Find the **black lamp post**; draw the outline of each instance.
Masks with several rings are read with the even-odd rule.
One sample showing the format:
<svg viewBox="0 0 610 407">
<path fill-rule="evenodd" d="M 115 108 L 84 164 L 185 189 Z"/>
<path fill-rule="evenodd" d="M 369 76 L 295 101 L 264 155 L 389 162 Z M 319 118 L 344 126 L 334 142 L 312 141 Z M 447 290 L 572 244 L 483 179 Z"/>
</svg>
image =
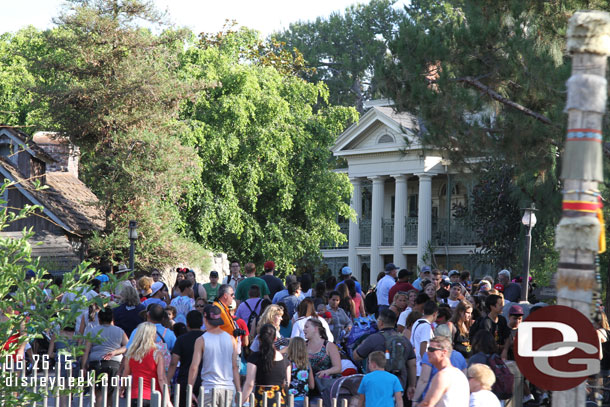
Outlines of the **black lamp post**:
<svg viewBox="0 0 610 407">
<path fill-rule="evenodd" d="M 133 220 L 129 220 L 129 238 L 130 242 L 129 265 L 129 269 L 133 271 L 134 269 L 135 244 L 135 240 L 136 241 L 138 237 L 137 226 L 137 222 Z"/>
<path fill-rule="evenodd" d="M 529 208 L 521 208 L 524 212 L 522 219 L 522 223 L 526 228 L 525 252 L 523 264 L 522 291 L 522 295 L 521 297 L 523 301 L 528 301 L 528 288 L 530 269 L 531 240 L 532 239 L 531 232 L 537 221 L 535 214 L 535 205 L 533 202 Z"/>
</svg>

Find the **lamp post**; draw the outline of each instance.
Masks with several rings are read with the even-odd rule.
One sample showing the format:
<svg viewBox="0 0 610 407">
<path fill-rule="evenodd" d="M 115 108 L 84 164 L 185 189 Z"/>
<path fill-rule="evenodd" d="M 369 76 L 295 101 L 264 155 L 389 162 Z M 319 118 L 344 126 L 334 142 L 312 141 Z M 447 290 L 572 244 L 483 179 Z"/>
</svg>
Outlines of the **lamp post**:
<svg viewBox="0 0 610 407">
<path fill-rule="evenodd" d="M 537 221 L 535 214 L 535 205 L 533 202 L 529 208 L 522 208 L 524 214 L 521 221 L 526 228 L 525 252 L 523 264 L 522 291 L 522 301 L 528 301 L 528 289 L 530 266 L 531 242 L 531 232 Z"/>
<path fill-rule="evenodd" d="M 129 266 L 130 270 L 134 270 L 135 243 L 138 237 L 137 226 L 137 222 L 133 220 L 129 220 L 129 235 L 130 245 L 129 262 Z"/>
</svg>

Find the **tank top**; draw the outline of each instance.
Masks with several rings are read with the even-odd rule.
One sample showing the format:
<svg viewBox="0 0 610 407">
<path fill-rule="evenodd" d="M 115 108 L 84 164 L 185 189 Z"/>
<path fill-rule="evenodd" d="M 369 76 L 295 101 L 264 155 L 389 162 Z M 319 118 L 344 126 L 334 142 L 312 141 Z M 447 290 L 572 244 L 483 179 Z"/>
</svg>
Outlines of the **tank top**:
<svg viewBox="0 0 610 407">
<path fill-rule="evenodd" d="M 206 388 L 217 388 L 234 390 L 232 357 L 234 341 L 232 336 L 221 330 L 221 333 L 217 334 L 206 332 L 202 335 L 204 342 L 204 350 L 201 373 L 202 385 Z"/>
<path fill-rule="evenodd" d="M 435 405 L 437 407 L 468 406 L 470 398 L 469 384 L 467 379 L 463 372 L 452 366 L 450 366 L 443 369 L 439 372 L 446 370 L 447 380 L 450 384 L 440 401 Z"/>
<path fill-rule="evenodd" d="M 310 364 L 312 368 L 313 373 L 316 374 L 320 371 L 327 370 L 332 367 L 332 362 L 330 356 L 327 354 L 326 349 L 327 341 L 325 341 L 319 352 L 314 353 L 309 355 Z"/>
<path fill-rule="evenodd" d="M 360 306 L 362 302 L 362 298 L 360 294 L 356 293 L 356 296 L 351 299 L 353 300 L 355 307 L 355 316 L 353 317 L 357 318 L 361 316 L 360 313 Z"/>
<path fill-rule="evenodd" d="M 155 389 L 161 392 L 157 375 L 157 364 L 154 358 L 154 354 L 156 350 L 156 346 L 145 356 L 144 356 L 140 362 L 130 358 L 128 362 L 133 379 L 132 386 L 132 393 L 131 395 L 132 399 L 138 398 L 139 377 L 143 377 L 143 387 L 142 398 L 145 400 L 151 400 L 151 379 L 155 378 Z"/>
</svg>

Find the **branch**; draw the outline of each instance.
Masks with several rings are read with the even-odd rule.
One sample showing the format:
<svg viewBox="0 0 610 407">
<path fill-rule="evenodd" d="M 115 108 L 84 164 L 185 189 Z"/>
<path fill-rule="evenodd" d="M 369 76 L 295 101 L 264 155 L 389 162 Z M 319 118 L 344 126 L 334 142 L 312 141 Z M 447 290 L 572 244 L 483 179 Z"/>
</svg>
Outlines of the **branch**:
<svg viewBox="0 0 610 407">
<path fill-rule="evenodd" d="M 478 89 L 492 98 L 525 114 L 532 117 L 541 122 L 557 128 L 560 128 L 545 116 L 538 113 L 506 98 L 501 95 L 475 78 L 469 77 L 463 77 L 461 78 L 456 78 L 455 81 L 468 84 Z"/>
</svg>

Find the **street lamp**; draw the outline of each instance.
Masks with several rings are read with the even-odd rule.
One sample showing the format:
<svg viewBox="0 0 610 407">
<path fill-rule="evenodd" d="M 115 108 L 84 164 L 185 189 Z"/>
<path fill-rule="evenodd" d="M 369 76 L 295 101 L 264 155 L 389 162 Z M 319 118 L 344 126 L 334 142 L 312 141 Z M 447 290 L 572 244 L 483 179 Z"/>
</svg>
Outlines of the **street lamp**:
<svg viewBox="0 0 610 407">
<path fill-rule="evenodd" d="M 531 232 L 537 221 L 535 213 L 535 205 L 533 202 L 529 208 L 521 208 L 524 212 L 521 222 L 526 227 L 525 254 L 523 264 L 522 294 L 522 301 L 528 301 L 528 289 L 530 265 L 531 243 Z"/>
<path fill-rule="evenodd" d="M 138 238 L 137 226 L 137 222 L 133 220 L 129 220 L 129 235 L 130 245 L 129 262 L 129 266 L 130 270 L 134 271 L 134 264 L 135 246 L 135 242 Z"/>
</svg>

